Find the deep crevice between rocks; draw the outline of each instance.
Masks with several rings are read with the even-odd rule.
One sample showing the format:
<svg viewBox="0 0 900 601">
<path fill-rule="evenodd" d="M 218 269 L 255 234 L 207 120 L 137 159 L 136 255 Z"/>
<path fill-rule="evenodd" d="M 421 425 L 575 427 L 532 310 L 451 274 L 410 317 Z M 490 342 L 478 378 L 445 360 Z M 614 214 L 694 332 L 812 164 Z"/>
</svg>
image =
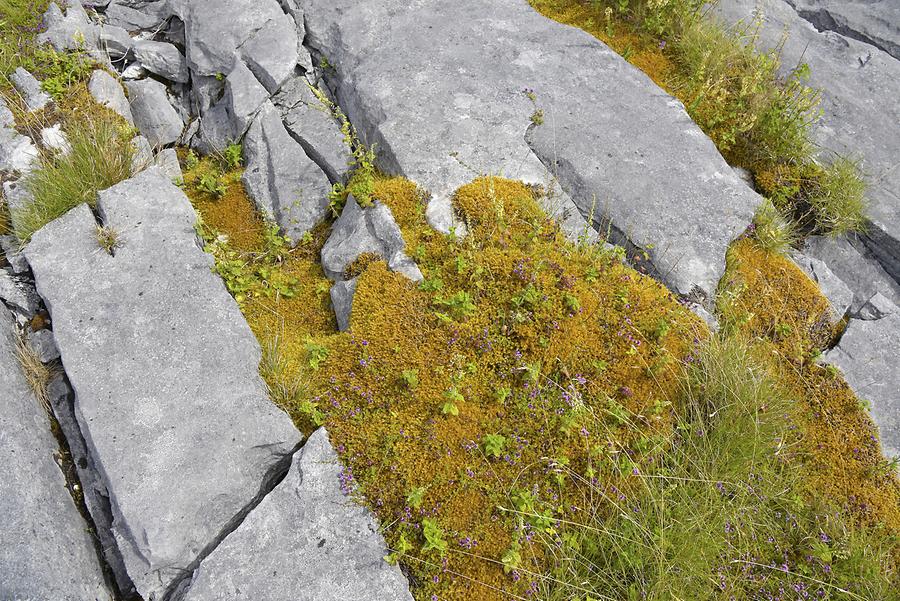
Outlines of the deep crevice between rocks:
<svg viewBox="0 0 900 601">
<path fill-rule="evenodd" d="M 183 569 L 182 575 L 174 580 L 161 597 L 161 601 L 180 601 L 189 590 L 194 574 L 200 565 L 225 539 L 241 525 L 246 518 L 262 501 L 270 493 L 284 480 L 290 468 L 294 457 L 304 446 L 307 439 L 303 439 L 288 453 L 272 465 L 269 470 L 264 476 L 257 494 L 236 514 L 227 522 L 216 536 L 201 550 L 193 561 Z"/>
<path fill-rule="evenodd" d="M 877 49 L 882 51 L 896 59 L 891 53 L 890 49 L 864 33 L 842 24 L 837 21 L 826 8 L 814 9 L 805 9 L 798 7 L 794 1 L 788 0 L 788 3 L 798 16 L 809 23 L 819 32 L 825 32 L 830 31 L 869 45 Z"/>
<path fill-rule="evenodd" d="M 125 571 L 124 564 L 111 532 L 112 517 L 108 498 L 93 486 L 85 487 L 92 466 L 86 452 L 86 446 L 74 413 L 74 395 L 60 358 L 50 362 L 51 378 L 47 383 L 49 400 L 45 413 L 49 421 L 48 426 L 58 445 L 54 458 L 65 480 L 65 487 L 86 526 L 93 544 L 94 551 L 108 591 L 114 601 L 139 601 L 133 584 Z M 0 299 L 0 310 L 16 312 Z M 26 276 L 28 285 L 33 287 L 33 280 L 30 271 Z M 37 313 L 47 311 L 42 300 Z"/>
</svg>

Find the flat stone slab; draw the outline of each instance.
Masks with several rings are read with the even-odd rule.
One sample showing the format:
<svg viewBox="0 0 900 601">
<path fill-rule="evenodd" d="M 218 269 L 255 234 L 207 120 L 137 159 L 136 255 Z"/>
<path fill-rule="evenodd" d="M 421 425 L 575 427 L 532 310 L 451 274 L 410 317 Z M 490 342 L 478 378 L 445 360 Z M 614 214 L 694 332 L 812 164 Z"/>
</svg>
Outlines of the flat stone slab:
<svg viewBox="0 0 900 601">
<path fill-rule="evenodd" d="M 270 402 L 258 371 L 259 345 L 220 278 L 211 272 L 212 258 L 200 249 L 193 227 L 197 218 L 186 196 L 158 168 L 151 168 L 99 194 L 98 208 L 105 225 L 118 233 L 119 244 L 113 257 L 98 246 L 97 222 L 87 205 L 82 205 L 38 231 L 24 251 L 35 275 L 37 288 L 51 313 L 57 345 L 76 396 L 74 410 L 89 452 L 108 491 L 113 519 L 112 529 L 130 578 L 145 601 L 156 601 L 190 571 L 207 548 L 212 546 L 286 462 L 301 438 L 288 417 Z"/>
<path fill-rule="evenodd" d="M 134 121 L 141 134 L 145 136 L 152 146 L 159 147 L 174 143 L 180 138 L 184 125 L 183 121 L 169 99 L 165 85 L 153 79 L 143 79 L 126 83 L 130 100 L 130 106 Z"/>
<path fill-rule="evenodd" d="M 149 40 L 140 40 L 134 43 L 132 50 L 136 59 L 149 71 L 169 80 L 180 83 L 186 83 L 189 79 L 189 73 L 185 59 L 181 53 L 173 44 Z"/>
<path fill-rule="evenodd" d="M 55 459 L 60 446 L 51 433 L 50 420 L 29 387 L 17 358 L 14 325 L 8 310 L 0 305 L 0 439 L 0 575 L 0 600 L 111 601 L 112 597 L 106 587 L 87 523 L 79 513 L 66 487 L 65 479 Z"/>
<path fill-rule="evenodd" d="M 900 64 L 899 60 L 873 46 L 830 31 L 820 32 L 783 0 L 723 0 L 717 4 L 716 13 L 728 22 L 750 21 L 758 9 L 763 14 L 757 43 L 765 49 L 779 47 L 783 73 L 804 61 L 810 68 L 809 86 L 821 90 L 823 117 L 813 129 L 814 141 L 822 148 L 825 161 L 830 161 L 833 153 L 862 159 L 861 168 L 869 184 L 867 195 L 871 201 L 869 212 L 871 224 L 863 240 L 891 276 L 900 283 L 900 170 L 897 165 L 900 152 Z"/>
<path fill-rule="evenodd" d="M 851 320 L 838 345 L 826 354 L 825 359 L 842 370 L 848 383 L 858 396 L 869 401 L 871 405 L 870 414 L 879 431 L 883 452 L 888 457 L 900 457 L 900 309 L 887 302 L 882 305 L 882 309 L 892 311 L 875 320 Z"/>
<path fill-rule="evenodd" d="M 314 161 L 309 158 L 299 143 L 291 137 L 285 128 L 278 112 L 268 100 L 254 119 L 244 139 L 243 148 L 246 168 L 242 180 L 249 194 L 262 212 L 277 222 L 288 237 L 295 243 L 309 230 L 327 215 L 331 185 L 325 174 Z"/>
<path fill-rule="evenodd" d="M 795 10 L 814 25 L 820 31 L 827 30 L 834 31 L 848 37 L 868 43 L 900 60 L 900 4 L 893 0 L 788 0 Z"/>
<path fill-rule="evenodd" d="M 386 171 L 405 175 L 432 193 L 427 215 L 434 226 L 447 230 L 450 195 L 478 173 L 491 173 L 539 184 L 552 182 L 554 175 L 583 214 L 613 226 L 614 241 L 647 253 L 660 278 L 678 293 L 710 298 L 723 272 L 726 246 L 748 226 L 760 199 L 730 168 L 713 145 L 687 115 L 682 105 L 598 40 L 583 31 L 551 21 L 535 12 L 525 0 L 443 2 L 426 0 L 411 4 L 400 0 L 303 0 L 308 46 L 335 66 L 328 73 L 341 105 L 369 143 L 378 144 L 380 166 Z"/>
<path fill-rule="evenodd" d="M 388 553 L 376 523 L 368 510 L 342 494 L 339 481 L 341 465 L 324 429 L 320 429 L 311 435 L 301 451 L 296 454 L 287 476 L 199 566 L 182 601 L 412 601 L 405 578 L 398 567 L 388 565 L 383 559 Z"/>
</svg>

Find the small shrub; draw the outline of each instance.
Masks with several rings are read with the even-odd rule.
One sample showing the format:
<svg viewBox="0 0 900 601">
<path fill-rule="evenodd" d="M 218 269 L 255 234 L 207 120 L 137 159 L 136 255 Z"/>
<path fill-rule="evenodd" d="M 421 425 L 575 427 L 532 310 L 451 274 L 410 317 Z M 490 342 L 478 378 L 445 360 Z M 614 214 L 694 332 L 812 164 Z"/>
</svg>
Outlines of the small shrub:
<svg viewBox="0 0 900 601">
<path fill-rule="evenodd" d="M 134 153 L 129 130 L 118 121 L 101 114 L 90 114 L 70 127 L 67 132 L 71 150 L 64 156 L 43 156 L 39 167 L 25 178 L 24 182 L 33 197 L 33 202 L 15 211 L 16 235 L 22 243 L 27 242 L 34 232 L 81 203 L 87 203 L 93 207 L 96 202 L 97 192 L 110 187 L 131 176 L 132 160 Z"/>
</svg>

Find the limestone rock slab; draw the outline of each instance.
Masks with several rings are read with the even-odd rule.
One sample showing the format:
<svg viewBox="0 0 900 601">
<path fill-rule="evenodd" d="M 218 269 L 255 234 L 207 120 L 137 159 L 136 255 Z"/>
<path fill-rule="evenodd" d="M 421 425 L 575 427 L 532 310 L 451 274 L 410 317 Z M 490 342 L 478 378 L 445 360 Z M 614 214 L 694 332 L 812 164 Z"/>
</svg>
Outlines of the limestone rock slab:
<svg viewBox="0 0 900 601">
<path fill-rule="evenodd" d="M 114 77 L 104 70 L 98 69 L 93 72 L 88 84 L 88 89 L 94 99 L 100 104 L 108 108 L 121 116 L 130 124 L 134 125 L 134 120 L 130 105 L 121 84 Z"/>
<path fill-rule="evenodd" d="M 179 138 L 184 127 L 184 123 L 170 101 L 168 97 L 165 85 L 153 79 L 142 79 L 126 83 L 130 99 L 130 107 L 134 118 L 134 122 L 140 131 L 154 147 L 164 146 L 176 142 Z"/>
<path fill-rule="evenodd" d="M 585 217 L 611 224 L 616 234 L 649 255 L 659 277 L 678 293 L 710 297 L 723 271 L 726 246 L 747 227 L 761 198 L 742 182 L 679 104 L 646 76 L 588 33 L 549 20 L 535 12 L 525 0 L 501 0 L 487 3 L 470 0 L 424 0 L 410 4 L 401 0 L 382 0 L 360 3 L 349 0 L 302 0 L 309 48 L 329 59 L 335 70 L 327 74 L 340 102 L 367 142 L 378 144 L 380 165 L 386 171 L 405 175 L 433 194 L 427 213 L 432 224 L 447 230 L 451 193 L 478 173 L 492 173 L 544 185 L 555 176 Z M 527 141 L 526 134 L 537 111 L 543 111 L 543 124 L 534 127 Z"/>
<path fill-rule="evenodd" d="M 49 43 L 56 51 L 61 52 L 82 49 L 90 51 L 97 49 L 99 37 L 97 27 L 91 20 L 80 2 L 74 2 L 64 3 L 66 7 L 65 14 L 55 2 L 51 2 L 41 21 L 45 30 L 36 36 L 38 44 Z"/>
<path fill-rule="evenodd" d="M 246 168 L 242 178 L 249 194 L 263 213 L 273 218 L 294 242 L 326 216 L 329 202 L 328 195 L 332 188 L 323 171 L 308 157 L 301 146 L 288 134 L 274 105 L 267 101 L 253 121 L 244 139 L 243 148 Z"/>
<path fill-rule="evenodd" d="M 412 601 L 405 578 L 398 567 L 388 565 L 384 560 L 387 550 L 376 523 L 368 510 L 342 494 L 339 482 L 341 465 L 324 428 L 319 428 L 295 456 L 287 476 L 199 566 L 183 601 Z"/>
<path fill-rule="evenodd" d="M 14 600 L 111 601 L 112 597 L 106 587 L 87 524 L 79 513 L 67 489 L 63 474 L 55 460 L 59 445 L 51 433 L 49 419 L 28 385 L 17 358 L 14 324 L 8 311 L 0 305 L 0 442 L 0 541 L 0 598 Z"/>
<path fill-rule="evenodd" d="M 900 310 L 894 308 L 878 320 L 863 320 L 851 319 L 838 345 L 826 354 L 826 360 L 842 370 L 848 383 L 858 396 L 869 401 L 871 405 L 870 414 L 879 431 L 883 451 L 887 457 L 900 457 Z"/>
<path fill-rule="evenodd" d="M 295 139 L 302 145 L 308 156 L 314 160 L 325 172 L 332 183 L 345 181 L 350 170 L 350 153 L 339 126 L 331 114 L 330 110 L 315 95 L 306 79 L 302 77 L 296 77 L 285 85 L 275 102 L 281 111 L 285 126 Z"/>
<path fill-rule="evenodd" d="M 728 22 L 749 21 L 757 11 L 762 15 L 757 44 L 766 49 L 778 47 L 784 73 L 803 61 L 810 66 L 809 86 L 821 90 L 823 116 L 813 128 L 813 136 L 827 163 L 833 154 L 861 158 L 861 168 L 869 184 L 867 195 L 870 200 L 869 215 L 871 223 L 862 239 L 892 278 L 900 283 L 900 170 L 896 167 L 900 152 L 900 60 L 873 46 L 831 31 L 819 31 L 783 0 L 722 0 L 716 7 L 717 14 Z"/>
<path fill-rule="evenodd" d="M 848 37 L 868 43 L 886 52 L 895 58 L 900 59 L 900 4 L 893 0 L 788 0 L 798 13 L 820 31 L 827 30 L 834 31 Z"/>
<path fill-rule="evenodd" d="M 145 69 L 168 80 L 180 83 L 186 83 L 189 79 L 189 73 L 185 59 L 181 53 L 173 44 L 149 40 L 140 40 L 135 42 L 132 49 L 135 59 L 139 61 Z"/>
<path fill-rule="evenodd" d="M 14 86 L 21 96 L 25 104 L 27 110 L 32 112 L 40 110 L 46 107 L 52 100 L 51 96 L 41 88 L 41 84 L 33 75 L 22 67 L 18 67 L 9 77 Z"/>
<path fill-rule="evenodd" d="M 118 231 L 120 243 L 113 256 L 100 249 L 96 237 L 97 222 L 87 205 L 81 205 L 38 231 L 24 251 L 35 275 L 37 288 L 51 314 L 56 342 L 76 396 L 74 411 L 96 469 L 108 491 L 114 535 L 135 588 L 146 601 L 158 601 L 173 587 L 248 505 L 296 447 L 301 437 L 287 416 L 270 402 L 258 371 L 260 347 L 221 280 L 210 271 L 212 259 L 199 248 L 193 226 L 197 218 L 187 198 L 161 171 L 154 167 L 99 194 L 98 209 L 106 226 Z"/>
</svg>

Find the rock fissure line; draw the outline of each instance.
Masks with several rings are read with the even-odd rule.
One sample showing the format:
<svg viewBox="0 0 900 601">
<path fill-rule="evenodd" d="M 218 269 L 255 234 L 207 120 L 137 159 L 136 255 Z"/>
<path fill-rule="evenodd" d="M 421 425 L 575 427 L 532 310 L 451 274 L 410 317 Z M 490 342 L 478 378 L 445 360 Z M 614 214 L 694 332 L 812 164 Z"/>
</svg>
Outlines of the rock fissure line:
<svg viewBox="0 0 900 601">
<path fill-rule="evenodd" d="M 183 576 L 172 581 L 167 591 L 163 595 L 160 601 L 179 601 L 187 591 L 194 573 L 201 563 L 233 532 L 238 529 L 247 517 L 285 478 L 292 464 L 294 455 L 303 449 L 305 439 L 296 445 L 291 451 L 273 464 L 262 480 L 259 491 L 234 517 L 225 524 L 220 532 L 199 552 L 194 560 L 183 571 Z"/>
<path fill-rule="evenodd" d="M 880 40 L 874 36 L 854 27 L 849 23 L 841 23 L 828 7 L 823 6 L 819 7 L 810 6 L 806 7 L 796 0 L 785 0 L 796 12 L 802 18 L 808 22 L 819 32 L 831 31 L 874 47 L 900 60 L 900 46 L 887 40 Z"/>
</svg>

